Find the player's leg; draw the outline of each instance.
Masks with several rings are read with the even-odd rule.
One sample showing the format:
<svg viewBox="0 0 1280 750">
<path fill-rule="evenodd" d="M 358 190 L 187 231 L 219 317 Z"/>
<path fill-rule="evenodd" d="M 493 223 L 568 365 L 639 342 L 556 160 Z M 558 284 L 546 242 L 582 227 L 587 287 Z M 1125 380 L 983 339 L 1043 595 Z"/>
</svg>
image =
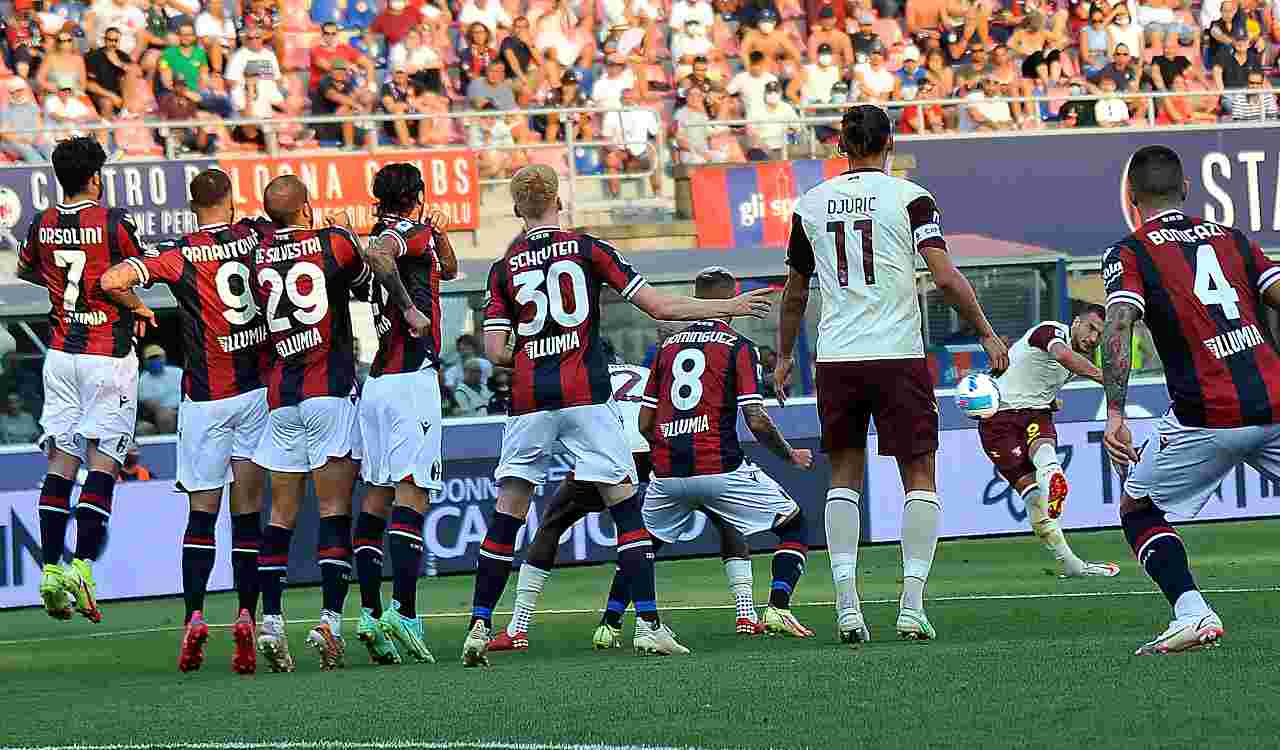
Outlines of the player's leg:
<svg viewBox="0 0 1280 750">
<path fill-rule="evenodd" d="M 41 445 L 48 457 L 48 471 L 42 483 L 38 506 L 43 564 L 40 592 L 47 613 L 57 620 L 71 619 L 74 597 L 71 579 L 62 565 L 65 549 L 66 529 L 71 516 L 71 495 L 77 475 L 85 454 L 83 441 L 77 441 L 74 433 L 81 417 L 80 394 L 76 383 L 73 356 L 51 349 L 46 354 L 43 372 L 45 398 L 40 421 L 42 432 Z"/>
<path fill-rule="evenodd" d="M 720 553 L 729 589 L 735 605 L 735 631 L 742 635 L 757 635 L 764 632 L 754 604 L 753 591 L 753 577 L 750 546 L 745 536 L 718 514 L 704 507 L 703 512 L 707 519 L 720 533 L 721 544 Z M 660 542 L 655 538 L 655 553 Z"/>
<path fill-rule="evenodd" d="M 382 583 L 384 563 L 383 539 L 395 498 L 395 489 L 370 483 L 369 466 L 376 461 L 367 452 L 361 468 L 367 488 L 361 506 L 361 513 L 355 520 L 352 543 L 361 601 L 361 613 L 357 627 L 357 637 L 367 648 L 374 664 L 399 664 L 401 657 L 393 642 L 378 624 L 384 613 L 382 602 Z M 362 398 L 361 409 L 367 406 Z"/>
<path fill-rule="evenodd" d="M 1119 573 L 1119 566 L 1110 562 L 1097 563 L 1084 561 L 1074 553 L 1067 541 L 1058 520 L 1050 515 L 1046 497 L 1034 474 L 1027 474 L 1013 483 L 1013 487 L 1023 500 L 1031 527 L 1036 536 L 1059 564 L 1061 576 L 1065 578 L 1080 577 L 1113 577 Z"/>
<path fill-rule="evenodd" d="M 417 588 L 425 546 L 423 528 L 430 497 L 429 491 L 410 480 L 397 482 L 389 535 L 389 545 L 393 571 L 393 595 L 391 606 L 381 617 L 382 630 L 394 640 L 400 652 L 420 662 L 434 663 L 434 658 L 426 646 L 422 625 L 417 609 Z"/>
<path fill-rule="evenodd" d="M 936 637 L 936 632 L 925 615 L 923 597 L 938 541 L 941 512 L 941 501 L 937 493 L 935 467 L 936 454 L 932 450 L 921 455 L 898 458 L 900 474 L 906 494 L 902 520 L 901 543 L 903 566 L 903 588 L 896 628 L 900 637 L 912 640 L 928 640 Z"/>
<path fill-rule="evenodd" d="M 243 457 L 236 457 L 230 462 L 233 480 L 229 495 L 231 519 L 233 584 L 238 595 L 237 616 L 233 629 L 234 646 L 232 660 L 232 670 L 240 674 L 253 674 L 256 670 L 256 654 L 254 640 L 259 594 L 258 557 L 262 548 L 262 509 L 267 473 L 247 456 L 252 452 L 247 441 L 239 450 Z M 265 416 L 265 396 L 263 396 L 263 410 Z M 259 438 L 261 431 L 255 430 Z"/>
<path fill-rule="evenodd" d="M 1047 412 L 1033 418 L 1027 426 L 1027 455 L 1035 469 L 1035 481 L 1046 501 L 1048 515 L 1053 520 L 1061 516 L 1068 493 L 1068 485 L 1065 472 L 1059 463 L 1056 439 L 1056 432 L 1052 421 Z"/>
<path fill-rule="evenodd" d="M 321 573 L 322 605 L 319 624 L 308 633 L 307 643 L 317 651 L 324 671 L 344 667 L 345 643 L 341 631 L 343 610 L 350 583 L 352 552 L 352 495 L 359 468 L 359 463 L 348 456 L 330 457 L 326 463 L 312 472 L 320 513 L 317 557 Z"/>
<path fill-rule="evenodd" d="M 804 571 L 809 542 L 808 522 L 799 505 L 792 502 L 795 510 L 788 514 L 779 514 L 773 530 L 781 541 L 772 558 L 772 579 L 769 605 L 765 613 L 764 622 L 766 633 L 777 633 L 800 637 L 813 637 L 813 631 L 802 625 L 792 613 L 790 607 L 792 595 Z M 786 497 L 779 486 L 778 491 Z"/>
<path fill-rule="evenodd" d="M 216 550 L 215 541 L 215 526 L 221 503 L 222 487 L 189 492 L 189 515 L 182 542 L 181 562 L 183 591 L 185 609 L 184 630 L 178 663 L 179 670 L 183 672 L 197 671 L 204 661 L 204 645 L 210 633 L 202 615 L 209 577 L 212 572 Z"/>
</svg>

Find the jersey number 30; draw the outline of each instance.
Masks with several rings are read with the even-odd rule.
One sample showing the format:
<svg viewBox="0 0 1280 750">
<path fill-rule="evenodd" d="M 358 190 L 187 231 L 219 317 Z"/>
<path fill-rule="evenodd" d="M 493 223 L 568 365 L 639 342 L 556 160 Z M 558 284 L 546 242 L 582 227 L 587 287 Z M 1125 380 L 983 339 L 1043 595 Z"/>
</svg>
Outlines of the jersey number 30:
<svg viewBox="0 0 1280 750">
<path fill-rule="evenodd" d="M 865 285 L 870 286 L 875 285 L 875 279 L 872 237 L 873 222 L 868 219 L 852 221 L 852 231 L 848 233 L 853 236 L 855 245 L 861 244 L 863 273 Z M 832 221 L 827 223 L 827 231 L 833 235 L 836 252 L 837 275 L 840 286 L 846 288 L 850 287 L 849 272 L 849 263 L 846 239 L 846 221 Z"/>
<path fill-rule="evenodd" d="M 575 328 L 584 322 L 588 315 L 588 295 L 586 278 L 582 267 L 573 261 L 563 260 L 551 264 L 545 273 L 540 270 L 530 270 L 516 275 L 513 279 L 516 290 L 516 302 L 522 306 L 532 303 L 534 307 L 533 319 L 519 324 L 516 332 L 523 337 L 536 336 L 544 329 L 548 313 L 555 323 L 566 329 Z M 569 279 L 571 291 L 567 300 L 562 290 L 562 279 Z"/>
</svg>

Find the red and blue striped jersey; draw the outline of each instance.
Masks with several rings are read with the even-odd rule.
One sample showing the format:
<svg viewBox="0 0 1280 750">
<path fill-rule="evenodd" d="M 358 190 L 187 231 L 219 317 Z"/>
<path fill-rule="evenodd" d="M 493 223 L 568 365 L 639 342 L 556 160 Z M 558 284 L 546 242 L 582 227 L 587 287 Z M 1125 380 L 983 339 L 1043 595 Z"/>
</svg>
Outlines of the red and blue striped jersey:
<svg viewBox="0 0 1280 750">
<path fill-rule="evenodd" d="M 1280 354 L 1258 307 L 1264 292 L 1280 280 L 1280 269 L 1241 231 L 1176 211 L 1166 211 L 1149 219 L 1137 230 L 1105 252 L 1102 269 L 1108 304 L 1129 303 L 1140 310 L 1162 361 L 1175 415 L 1183 425 L 1220 429 L 1280 422 Z"/>
<path fill-rule="evenodd" d="M 763 403 L 758 355 L 753 343 L 722 320 L 708 320 L 695 323 L 664 341 L 658 351 L 645 390 L 643 406 L 656 410 L 650 453 L 655 476 L 664 477 L 684 477 L 721 474 L 734 471 L 743 463 L 744 456 L 737 434 L 737 414 L 741 406 Z"/>
<path fill-rule="evenodd" d="M 600 294 L 606 284 L 628 301 L 647 283 L 611 245 L 592 236 L 551 227 L 539 227 L 517 238 L 489 272 L 485 331 L 514 331 L 514 366 L 510 415 L 609 402 L 612 393 L 609 368 L 600 336 Z"/>
<path fill-rule="evenodd" d="M 411 335 L 409 327 L 399 309 L 388 304 L 387 292 L 375 280 L 372 298 L 374 321 L 379 344 L 370 372 L 371 376 L 418 371 L 424 367 L 438 365 L 441 342 L 440 266 L 436 253 L 438 233 L 432 225 L 396 216 L 381 217 L 370 232 L 373 237 L 390 236 L 399 248 L 398 268 L 403 283 L 417 308 L 430 319 L 431 326 L 429 335 L 416 338 Z"/>
</svg>

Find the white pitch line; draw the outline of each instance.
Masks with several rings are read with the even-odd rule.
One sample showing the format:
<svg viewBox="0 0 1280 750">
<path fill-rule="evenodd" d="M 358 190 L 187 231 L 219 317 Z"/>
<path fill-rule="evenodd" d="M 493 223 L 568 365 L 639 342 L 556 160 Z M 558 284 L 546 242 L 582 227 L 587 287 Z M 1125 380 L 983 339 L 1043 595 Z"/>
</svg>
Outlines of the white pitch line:
<svg viewBox="0 0 1280 750">
<path fill-rule="evenodd" d="M 189 742 L 87 745 L 89 744 L 0 747 L 0 750 L 708 750 L 692 746 L 617 745 L 600 743 L 586 744 L 570 744 L 481 740 L 467 741 L 408 741 L 395 740 L 376 742 L 321 741 L 243 742 Z"/>
<path fill-rule="evenodd" d="M 925 602 L 951 602 L 1104 598 L 1136 596 L 1152 596 L 1162 593 L 1156 590 L 1117 591 L 963 595 L 927 597 Z M 182 631 L 182 626 L 159 627 L 94 633 L 78 633 L 69 635 L 0 641 L 0 647 L 82 639 L 94 639 Z M 1262 587 L 1200 589 L 1205 594 L 1280 593 L 1280 586 Z M 677 605 L 660 607 L 661 612 L 733 610 L 736 605 Z M 538 615 L 562 615 L 599 614 L 602 609 L 579 609 L 537 610 Z M 470 611 L 421 614 L 422 619 L 443 619 L 471 617 Z M 805 607 L 834 606 L 834 601 L 792 603 L 792 608 Z M 861 604 L 897 604 L 900 600 L 895 599 L 864 599 Z M 319 619 L 291 619 L 287 624 L 300 625 L 319 623 Z M 212 629 L 233 627 L 234 623 L 207 625 Z M 494 611 L 494 615 L 511 616 L 511 611 Z M 342 618 L 348 622 L 358 622 L 358 617 Z M 1 746 L 0 750 L 9 750 Z"/>
</svg>

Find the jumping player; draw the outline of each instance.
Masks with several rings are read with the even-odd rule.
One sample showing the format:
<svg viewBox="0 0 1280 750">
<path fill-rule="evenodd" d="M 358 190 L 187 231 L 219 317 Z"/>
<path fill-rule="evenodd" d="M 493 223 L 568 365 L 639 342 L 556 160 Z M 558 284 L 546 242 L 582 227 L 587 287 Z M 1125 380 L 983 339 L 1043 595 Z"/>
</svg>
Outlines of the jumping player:
<svg viewBox="0 0 1280 750">
<path fill-rule="evenodd" d="M 305 184 L 297 176 L 287 175 L 271 180 L 264 193 L 264 211 L 278 228 L 255 253 L 251 288 L 265 318 L 274 355 L 267 377 L 269 416 L 253 461 L 269 471 L 272 504 L 270 521 L 264 532 L 258 563 L 263 612 L 257 645 L 274 672 L 294 670 L 287 643 L 281 600 L 291 537 L 308 476 L 313 480 L 320 510 L 318 557 L 322 575 L 323 600 L 320 624 L 311 630 L 306 642 L 317 650 L 323 671 L 341 667 L 346 646 L 341 634 L 341 613 L 347 592 L 352 553 L 352 490 L 358 470 L 359 444 L 355 390 L 356 381 L 350 313 L 351 290 L 374 276 L 390 293 L 390 303 L 402 311 L 410 328 L 420 336 L 430 329 L 430 321 L 415 307 L 396 270 L 395 257 L 385 243 L 365 257 L 344 213 L 330 219 L 332 226 L 313 230 L 315 216 Z"/>
<path fill-rule="evenodd" d="M 895 628 L 902 638 L 926 640 L 937 636 L 923 609 L 923 593 L 936 548 L 941 504 L 936 488 L 935 457 L 938 444 L 938 414 L 933 385 L 925 360 L 915 273 L 915 255 L 919 252 L 946 300 L 976 329 L 994 370 L 1001 371 L 1008 365 L 1007 349 L 987 321 L 971 286 L 950 260 L 934 198 L 922 187 L 887 174 L 894 148 L 892 125 L 886 112 L 876 105 L 857 105 L 846 112 L 841 121 L 840 144 L 850 170 L 813 188 L 802 197 L 794 211 L 788 251 L 790 270 L 783 296 L 775 386 L 781 400 L 794 363 L 792 354 L 808 302 L 810 278 L 817 273 L 822 302 L 817 341 L 817 392 L 823 448 L 830 455 L 832 474 L 825 516 L 841 641 L 853 644 L 871 637 L 860 610 L 855 579 L 867 432 L 870 419 L 875 417 L 880 455 L 896 457 L 906 494 L 902 524 L 903 592 Z"/>
<path fill-rule="evenodd" d="M 375 327 L 379 340 L 378 351 L 361 394 L 358 417 L 363 443 L 362 479 L 369 486 L 355 525 L 353 541 L 361 598 L 361 615 L 357 631 L 375 663 L 398 663 L 406 656 L 420 662 L 435 662 L 426 646 L 416 606 L 417 585 L 423 551 L 423 523 L 431 492 L 442 490 L 442 416 L 439 361 L 441 327 L 440 282 L 457 276 L 457 261 L 447 234 L 447 217 L 436 211 L 423 221 L 425 186 L 418 168 L 405 162 L 382 167 L 371 184 L 379 218 L 372 230 L 371 252 L 396 257 L 399 273 L 416 307 L 427 315 L 431 323 L 426 334 L 418 337 L 390 304 L 390 292 L 380 284 L 371 286 Z M 388 542 L 393 572 L 393 596 L 390 607 L 384 611 L 381 598 L 382 538 L 390 520 Z"/>
<path fill-rule="evenodd" d="M 254 633 L 258 595 L 257 564 L 265 472 L 251 460 L 266 426 L 268 408 L 263 372 L 269 360 L 266 325 L 250 289 L 250 268 L 263 236 L 272 230 L 266 220 L 244 220 L 236 224 L 231 180 L 225 172 L 213 168 L 197 174 L 190 183 L 191 206 L 200 228 L 177 241 L 160 244 L 154 257 L 126 259 L 103 275 L 102 288 L 118 300 L 140 284 L 149 287 L 156 282 L 167 284 L 177 301 L 185 353 L 182 390 L 184 397 L 179 413 L 177 485 L 189 495 L 189 517 L 181 547 L 186 626 L 177 663 L 181 672 L 198 670 L 204 661 L 204 645 L 210 632 L 202 613 L 208 580 L 215 561 L 215 527 L 229 470 L 232 480 L 230 495 L 233 576 L 240 606 L 233 632 L 235 644 L 232 666 L 237 673 L 252 674 L 256 669 Z"/>
<path fill-rule="evenodd" d="M 1071 550 L 1058 523 L 1068 491 L 1066 476 L 1059 462 L 1052 406 L 1064 384 L 1075 374 L 1101 383 L 1101 372 L 1090 360 L 1101 334 L 1106 309 L 1100 305 L 1090 305 L 1067 326 L 1054 320 L 1033 327 L 1009 349 L 1009 368 L 997 378 L 1001 404 L 998 413 L 979 422 L 978 430 L 982 446 L 1002 476 L 1023 499 L 1033 531 L 1060 564 L 1063 577 L 1116 576 L 1120 568 L 1113 563 L 1084 562 Z"/>
<path fill-rule="evenodd" d="M 665 294 L 652 288 L 611 246 L 591 236 L 559 229 L 558 177 L 544 164 L 522 168 L 510 183 L 516 213 L 527 226 L 489 273 L 485 331 L 487 356 L 495 365 L 513 367 L 512 406 L 504 431 L 501 459 L 495 475 L 500 493 L 479 557 L 472 619 L 461 655 L 465 666 L 486 665 L 492 612 L 509 576 L 515 539 L 526 515 L 533 488 L 543 481 L 553 447 L 559 442 L 574 459 L 576 478 L 598 485 L 617 527 L 619 562 L 630 581 L 638 615 L 634 646 L 644 653 L 688 653 L 659 618 L 655 602 L 652 550 L 636 494 L 637 474 L 618 409 L 613 400 L 608 368 L 599 336 L 601 287 L 608 285 L 652 317 L 665 320 L 694 320 L 712 317 L 765 314 L 770 306 L 764 289 L 727 300 L 697 300 Z"/>
<path fill-rule="evenodd" d="M 59 142 L 52 155 L 53 169 L 67 201 L 36 214 L 18 259 L 17 276 L 23 280 L 47 288 L 51 307 L 49 315 L 50 336 L 43 369 L 44 396 L 41 445 L 50 461 L 38 505 L 44 568 L 39 591 L 47 613 L 58 620 L 70 619 L 73 608 L 94 623 L 101 621 L 91 565 L 103 552 L 115 481 L 134 435 L 137 404 L 138 364 L 134 342 L 156 318 L 133 292 L 112 299 L 101 290 L 101 277 L 114 264 L 144 254 L 131 220 L 123 209 L 102 207 L 102 169 L 107 157 L 97 139 L 82 137 Z M 75 555 L 69 567 L 62 567 L 66 529 L 71 513 L 70 496 L 80 465 L 87 463 L 88 471 L 76 508 L 77 538 Z"/>
<path fill-rule="evenodd" d="M 1102 273 L 1107 292 L 1107 316 L 1103 339 L 1103 381 L 1109 410 L 1103 444 L 1125 478 L 1120 507 L 1122 527 L 1139 563 L 1162 590 L 1173 610 L 1173 619 L 1165 631 L 1136 650 L 1139 655 L 1185 651 L 1216 643 L 1225 633 L 1222 622 L 1196 587 L 1182 540 L 1166 519 L 1166 513 L 1188 518 L 1196 516 L 1227 473 L 1242 461 L 1269 477 L 1280 476 L 1280 355 L 1268 331 L 1259 302 L 1280 309 L 1280 269 L 1241 231 L 1183 213 L 1188 187 L 1178 154 L 1166 146 L 1146 146 L 1133 153 L 1126 170 L 1128 196 L 1140 216 L 1141 226 L 1105 252 Z M 1159 421 L 1155 437 L 1136 453 L 1125 419 L 1133 323 L 1143 318 L 1162 360 L 1172 403 L 1170 411 Z"/>
</svg>

